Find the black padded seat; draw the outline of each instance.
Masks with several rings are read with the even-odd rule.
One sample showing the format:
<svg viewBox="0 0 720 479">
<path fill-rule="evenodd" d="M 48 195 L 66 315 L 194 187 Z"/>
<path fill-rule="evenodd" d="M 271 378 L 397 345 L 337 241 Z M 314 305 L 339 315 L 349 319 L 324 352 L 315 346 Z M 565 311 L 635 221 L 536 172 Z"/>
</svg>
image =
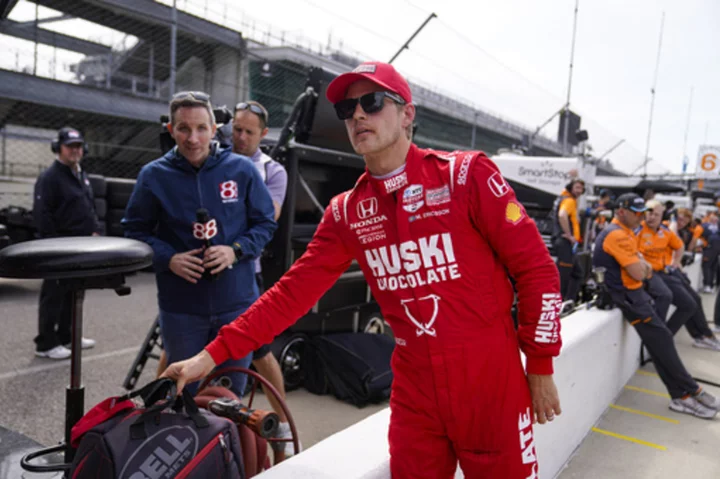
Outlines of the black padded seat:
<svg viewBox="0 0 720 479">
<path fill-rule="evenodd" d="M 75 453 L 70 440 L 72 427 L 84 415 L 84 389 L 82 385 L 82 359 L 81 342 L 83 326 L 83 301 L 85 289 L 114 289 L 121 297 L 130 293 L 130 288 L 125 285 L 125 274 L 143 269 L 152 264 L 153 252 L 149 245 L 131 238 L 99 237 L 69 237 L 35 240 L 12 245 L 0 250 L 0 277 L 24 279 L 38 279 L 55 280 L 70 291 L 73 299 L 71 331 L 70 383 L 66 391 L 65 426 L 65 443 L 27 454 L 21 461 L 21 467 L 27 471 L 43 473 L 69 470 Z M 64 451 L 64 464 L 39 464 L 35 459 L 43 459 Z"/>
<path fill-rule="evenodd" d="M 131 272 L 145 268 L 152 263 L 152 250 L 147 244 L 131 239 L 101 236 L 96 237 L 73 237 L 42 239 L 15 244 L 0 250 L 0 277 L 29 279 L 34 278 L 51 279 L 84 278 Z"/>
</svg>

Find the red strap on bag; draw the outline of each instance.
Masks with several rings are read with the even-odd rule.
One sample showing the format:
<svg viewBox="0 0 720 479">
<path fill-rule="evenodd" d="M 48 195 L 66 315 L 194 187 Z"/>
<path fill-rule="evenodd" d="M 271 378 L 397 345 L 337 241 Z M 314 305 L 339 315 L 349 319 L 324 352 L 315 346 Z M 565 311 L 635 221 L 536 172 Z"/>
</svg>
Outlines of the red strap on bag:
<svg viewBox="0 0 720 479">
<path fill-rule="evenodd" d="M 135 403 L 131 400 L 124 397 L 112 397 L 106 399 L 95 406 L 89 411 L 72 427 L 71 434 L 71 446 L 77 449 L 84 434 L 96 426 L 112 418 L 118 414 L 126 410 L 135 408 Z"/>
</svg>

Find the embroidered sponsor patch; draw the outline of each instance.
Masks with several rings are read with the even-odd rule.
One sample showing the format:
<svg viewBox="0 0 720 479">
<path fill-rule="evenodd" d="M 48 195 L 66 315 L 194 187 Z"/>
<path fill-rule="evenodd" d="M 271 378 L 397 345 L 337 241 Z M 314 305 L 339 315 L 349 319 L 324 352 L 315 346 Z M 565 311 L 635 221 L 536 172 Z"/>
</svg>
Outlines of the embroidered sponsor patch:
<svg viewBox="0 0 720 479">
<path fill-rule="evenodd" d="M 332 211 L 333 217 L 336 222 L 336 223 L 340 222 L 341 218 L 339 210 L 338 200 L 336 197 L 332 202 Z"/>
<path fill-rule="evenodd" d="M 505 214 L 507 221 L 513 224 L 518 224 L 524 217 L 524 213 L 522 207 L 516 201 L 511 201 L 507 203 Z"/>
<path fill-rule="evenodd" d="M 366 65 L 360 65 L 355 68 L 352 72 L 355 73 L 375 73 L 376 71 L 376 65 L 372 64 L 368 64 Z"/>
<path fill-rule="evenodd" d="M 238 197 L 238 186 L 236 182 L 232 180 L 229 180 L 224 182 L 219 185 L 220 195 L 223 202 L 230 202 L 237 201 Z"/>
<path fill-rule="evenodd" d="M 467 181 L 467 177 L 469 172 L 470 163 L 472 159 L 472 154 L 466 154 L 461 164 L 458 176 L 457 184 L 461 185 L 465 185 Z"/>
<path fill-rule="evenodd" d="M 418 211 L 424 204 L 423 193 L 424 189 L 422 185 L 416 184 L 415 185 L 411 185 L 406 188 L 403 193 L 402 206 L 404 210 L 410 213 L 414 213 Z"/>
<path fill-rule="evenodd" d="M 407 173 L 403 172 L 398 175 L 384 180 L 384 186 L 387 193 L 391 193 L 400 189 L 408 184 Z"/>
<path fill-rule="evenodd" d="M 562 298 L 560 294 L 556 293 L 546 293 L 542 295 L 542 302 L 541 315 L 537 324 L 535 334 L 535 343 L 553 344 L 559 342 L 559 329 L 560 311 L 562 304 Z"/>
<path fill-rule="evenodd" d="M 448 185 L 441 186 L 443 187 L 432 189 L 428 189 L 426 192 L 426 202 L 428 206 L 434 206 L 450 202 L 450 190 Z"/>
<path fill-rule="evenodd" d="M 510 188 L 506 181 L 499 172 L 497 172 L 490 176 L 487 182 L 488 186 L 495 196 L 499 198 L 503 196 L 509 192 Z"/>
<path fill-rule="evenodd" d="M 377 198 L 372 197 L 361 201 L 357 205 L 357 214 L 360 219 L 366 219 L 376 215 L 378 212 L 378 205 Z"/>
</svg>

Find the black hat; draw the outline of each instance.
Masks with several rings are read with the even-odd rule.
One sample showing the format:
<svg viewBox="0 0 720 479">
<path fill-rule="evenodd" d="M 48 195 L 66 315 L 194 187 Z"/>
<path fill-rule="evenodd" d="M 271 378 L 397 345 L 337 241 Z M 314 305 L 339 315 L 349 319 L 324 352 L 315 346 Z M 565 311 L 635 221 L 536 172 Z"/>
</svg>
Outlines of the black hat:
<svg viewBox="0 0 720 479">
<path fill-rule="evenodd" d="M 600 197 L 607 196 L 613 197 L 612 196 L 612 192 L 611 190 L 606 188 L 602 188 L 601 190 L 600 188 L 599 195 Z"/>
<path fill-rule="evenodd" d="M 634 193 L 626 193 L 619 196 L 616 201 L 616 208 L 622 208 L 630 210 L 636 212 L 643 212 L 647 210 L 644 199 L 638 195 Z"/>
<path fill-rule="evenodd" d="M 82 134 L 77 130 L 73 128 L 68 127 L 64 127 L 58 131 L 58 136 L 57 140 L 59 144 L 65 145 L 72 144 L 85 143 Z"/>
</svg>

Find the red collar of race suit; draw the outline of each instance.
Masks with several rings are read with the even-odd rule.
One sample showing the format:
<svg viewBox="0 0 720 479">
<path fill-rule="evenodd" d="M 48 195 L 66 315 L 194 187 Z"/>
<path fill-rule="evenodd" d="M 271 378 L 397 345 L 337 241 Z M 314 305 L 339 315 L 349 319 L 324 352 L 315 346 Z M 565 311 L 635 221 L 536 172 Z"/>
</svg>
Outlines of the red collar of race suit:
<svg viewBox="0 0 720 479">
<path fill-rule="evenodd" d="M 452 153 L 448 153 L 422 149 L 412 143 L 406 157 L 405 168 L 394 175 L 389 177 L 380 179 L 373 177 L 367 169 L 365 171 L 358 180 L 354 189 L 356 189 L 364 183 L 368 183 L 372 185 L 376 191 L 382 195 L 389 195 L 394 193 L 409 185 L 408 176 L 419 166 L 417 162 L 422 159 L 431 156 L 448 160 L 455 155 Z"/>
</svg>

